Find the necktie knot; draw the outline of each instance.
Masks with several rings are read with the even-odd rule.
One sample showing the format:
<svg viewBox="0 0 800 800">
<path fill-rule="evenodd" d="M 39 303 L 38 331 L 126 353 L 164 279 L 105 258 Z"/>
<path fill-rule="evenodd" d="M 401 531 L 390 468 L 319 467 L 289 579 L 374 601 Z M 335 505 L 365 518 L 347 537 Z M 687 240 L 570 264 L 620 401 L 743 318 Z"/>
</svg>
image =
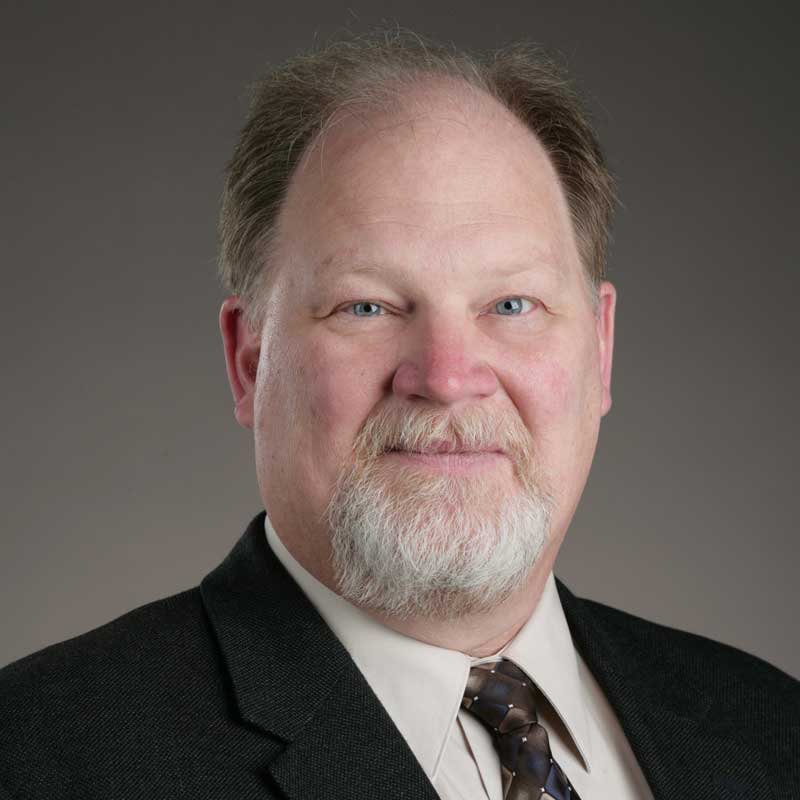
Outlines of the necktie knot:
<svg viewBox="0 0 800 800">
<path fill-rule="evenodd" d="M 503 793 L 504 800 L 580 800 L 563 772 L 552 757 L 547 732 L 538 722 L 536 707 L 536 688 L 527 675 L 511 660 L 505 658 L 492 662 L 485 662 L 472 666 L 461 705 L 473 714 L 491 731 L 502 769 Z"/>
<path fill-rule="evenodd" d="M 538 721 L 533 691 L 527 676 L 510 660 L 504 659 L 500 661 L 478 664 L 471 669 L 462 704 L 492 730 L 504 734 L 530 725 Z"/>
</svg>

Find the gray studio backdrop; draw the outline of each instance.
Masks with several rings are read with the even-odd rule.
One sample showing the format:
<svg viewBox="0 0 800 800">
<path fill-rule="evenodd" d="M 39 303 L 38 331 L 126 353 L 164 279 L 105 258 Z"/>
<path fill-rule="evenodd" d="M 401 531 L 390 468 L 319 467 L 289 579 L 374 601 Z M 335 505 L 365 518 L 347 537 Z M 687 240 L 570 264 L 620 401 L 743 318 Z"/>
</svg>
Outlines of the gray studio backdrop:
<svg viewBox="0 0 800 800">
<path fill-rule="evenodd" d="M 593 474 L 557 565 L 557 573 L 576 592 L 646 617 L 737 645 L 800 677 L 796 526 L 797 372 L 797 55 L 793 4 L 533 2 L 296 2 L 237 2 L 232 4 L 50 3 L 6 4 L 2 13 L 2 380 L 2 527 L 0 547 L 0 664 L 99 625 L 142 603 L 195 585 L 229 550 L 259 506 L 249 433 L 235 426 L 216 321 L 222 295 L 215 278 L 215 224 L 223 170 L 244 115 L 243 86 L 266 67 L 346 24 L 357 29 L 385 19 L 478 48 L 526 35 L 559 53 L 587 92 L 625 203 L 618 217 L 610 274 L 620 290 L 613 409 L 604 422 Z"/>
</svg>

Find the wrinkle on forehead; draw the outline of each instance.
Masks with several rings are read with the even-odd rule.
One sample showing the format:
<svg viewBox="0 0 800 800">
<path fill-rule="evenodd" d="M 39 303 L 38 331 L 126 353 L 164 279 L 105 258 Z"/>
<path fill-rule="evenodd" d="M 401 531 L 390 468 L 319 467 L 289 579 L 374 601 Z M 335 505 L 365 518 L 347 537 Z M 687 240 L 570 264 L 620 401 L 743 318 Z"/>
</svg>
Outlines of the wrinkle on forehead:
<svg viewBox="0 0 800 800">
<path fill-rule="evenodd" d="M 435 211 L 431 218 L 444 214 L 447 224 L 457 224 L 452 214 L 457 210 L 463 213 L 461 221 L 482 221 L 476 213 L 471 220 L 464 220 L 463 210 L 487 208 L 495 215 L 514 216 L 517 207 L 531 208 L 531 190 L 541 199 L 536 215 L 558 213 L 558 206 L 568 211 L 557 174 L 541 144 L 527 129 L 515 130 L 512 141 L 505 126 L 486 132 L 492 120 L 476 127 L 473 121 L 467 122 L 438 117 L 434 112 L 411 121 L 405 118 L 385 128 L 365 130 L 360 126 L 344 125 L 327 137 L 291 182 L 287 199 L 301 194 L 305 207 L 317 203 L 322 213 L 354 214 L 360 206 L 371 207 L 384 203 L 399 206 L 409 201 L 401 194 L 400 187 L 411 193 L 416 208 Z M 502 198 L 498 190 L 487 192 L 491 201 L 472 199 L 481 194 L 481 187 L 474 185 L 465 192 L 469 178 L 477 173 L 482 181 L 487 167 L 492 170 L 495 185 L 503 184 Z M 452 194 L 439 192 L 439 198 L 430 182 L 452 184 Z M 409 176 L 419 181 L 419 187 L 409 183 Z M 521 221 L 525 214 L 515 214 Z"/>
<path fill-rule="evenodd" d="M 401 275 L 408 271 L 408 264 L 388 258 L 374 257 L 359 252 L 358 248 L 346 248 L 328 254 L 313 266 L 311 280 L 316 285 L 322 285 L 327 281 L 335 282 L 346 276 L 365 275 L 387 278 L 393 275 Z M 486 263 L 486 271 L 482 276 L 496 278 L 519 275 L 524 273 L 537 274 L 546 280 L 550 286 L 557 287 L 564 286 L 565 274 L 541 251 L 531 248 L 530 250 L 514 252 L 513 257 L 507 258 L 498 264 Z M 476 277 L 482 273 L 475 272 Z"/>
<path fill-rule="evenodd" d="M 445 225 L 452 228 L 463 228 L 487 226 L 500 221 L 510 220 L 533 225 L 537 224 L 538 220 L 532 217 L 518 214 L 500 212 L 485 208 L 487 204 L 470 201 L 444 202 L 428 201 L 415 203 L 415 208 L 433 208 L 437 211 L 438 222 L 434 224 L 430 214 L 428 223 L 413 223 L 407 220 L 393 219 L 391 215 L 387 216 L 377 215 L 370 219 L 355 219 L 361 215 L 356 209 L 345 212 L 334 212 L 335 216 L 348 220 L 352 227 L 367 227 L 383 224 L 393 224 L 428 230 Z M 475 206 L 476 210 L 481 209 L 483 214 L 476 213 L 474 219 L 460 219 L 463 215 L 462 209 L 469 206 Z M 373 201 L 380 196 L 371 195 Z"/>
</svg>

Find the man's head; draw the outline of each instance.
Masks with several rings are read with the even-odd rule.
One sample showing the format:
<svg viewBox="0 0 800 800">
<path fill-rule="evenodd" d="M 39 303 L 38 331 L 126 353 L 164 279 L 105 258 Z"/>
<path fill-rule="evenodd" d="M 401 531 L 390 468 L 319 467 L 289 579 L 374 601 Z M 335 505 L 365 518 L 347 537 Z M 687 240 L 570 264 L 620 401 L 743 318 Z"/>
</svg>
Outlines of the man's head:
<svg viewBox="0 0 800 800">
<path fill-rule="evenodd" d="M 550 66 L 529 49 L 518 48 L 485 63 L 495 83 L 466 68 L 464 58 L 404 36 L 351 41 L 277 72 L 263 84 L 233 161 L 222 215 L 223 272 L 232 293 L 220 316 L 239 423 L 254 429 L 259 486 L 267 512 L 290 550 L 308 569 L 356 602 L 388 614 L 448 617 L 489 610 L 528 580 L 535 564 L 551 565 L 586 482 L 602 415 L 608 410 L 615 293 L 601 277 L 612 193 L 598 148 L 573 99 Z M 304 117 L 296 107 L 293 134 L 286 116 L 287 86 L 317 98 Z M 284 187 L 275 185 L 276 152 L 290 159 Z M 338 104 L 328 97 L 337 70 L 342 88 Z"/>
</svg>

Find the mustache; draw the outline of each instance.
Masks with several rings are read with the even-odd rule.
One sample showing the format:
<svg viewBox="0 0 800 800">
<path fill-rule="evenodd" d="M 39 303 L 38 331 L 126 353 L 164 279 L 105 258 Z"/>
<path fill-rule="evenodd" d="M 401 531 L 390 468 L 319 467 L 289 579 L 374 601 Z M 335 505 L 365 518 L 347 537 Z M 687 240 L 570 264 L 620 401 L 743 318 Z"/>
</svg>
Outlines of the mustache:
<svg viewBox="0 0 800 800">
<path fill-rule="evenodd" d="M 518 416 L 510 414 L 492 414 L 481 408 L 471 407 L 455 412 L 426 408 L 406 408 L 395 406 L 386 406 L 367 420 L 355 440 L 353 450 L 357 459 L 374 459 L 386 452 L 397 450 L 420 452 L 451 452 L 499 451 L 508 454 L 520 462 L 532 458 L 532 442 L 531 435 Z"/>
</svg>

